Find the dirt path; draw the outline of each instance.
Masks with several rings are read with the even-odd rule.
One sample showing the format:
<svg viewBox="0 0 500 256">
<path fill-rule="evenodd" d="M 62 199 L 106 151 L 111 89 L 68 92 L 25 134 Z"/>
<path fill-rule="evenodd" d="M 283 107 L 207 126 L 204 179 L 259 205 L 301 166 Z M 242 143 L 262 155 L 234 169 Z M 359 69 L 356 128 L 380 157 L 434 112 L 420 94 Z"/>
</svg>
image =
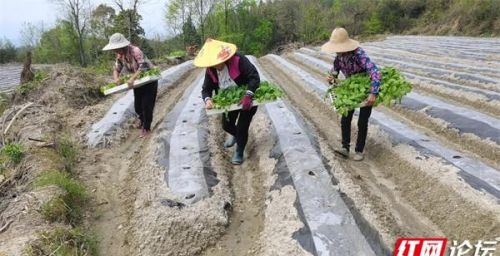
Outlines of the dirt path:
<svg viewBox="0 0 500 256">
<path fill-rule="evenodd" d="M 101 255 L 130 255 L 129 245 L 130 233 L 129 221 L 134 209 L 135 195 L 137 184 L 134 184 L 134 176 L 140 175 L 141 171 L 138 160 L 142 158 L 141 152 L 146 145 L 150 143 L 150 139 L 142 139 L 138 137 L 140 131 L 131 127 L 129 132 L 125 134 L 123 142 L 118 145 L 103 149 L 91 149 L 87 150 L 82 166 L 83 180 L 87 181 L 95 203 L 92 207 L 91 214 L 93 218 L 90 224 L 94 229 L 99 239 L 99 250 Z M 194 71 L 189 73 L 176 85 L 169 88 L 158 95 L 152 127 L 154 131 L 163 118 L 176 104 L 183 92 L 194 80 L 199 73 Z"/>
<path fill-rule="evenodd" d="M 243 165 L 233 167 L 230 179 L 230 185 L 233 196 L 233 203 L 230 224 L 225 233 L 217 244 L 205 251 L 202 255 L 208 256 L 229 255 L 259 255 L 256 254 L 260 233 L 263 229 L 266 193 L 269 189 L 265 182 L 274 168 L 274 160 L 269 157 L 272 146 L 267 139 L 271 136 L 265 128 L 266 122 L 265 114 L 260 109 L 252 121 L 246 153 L 247 158 Z M 228 161 L 231 158 L 234 148 L 225 151 L 225 157 Z"/>
</svg>

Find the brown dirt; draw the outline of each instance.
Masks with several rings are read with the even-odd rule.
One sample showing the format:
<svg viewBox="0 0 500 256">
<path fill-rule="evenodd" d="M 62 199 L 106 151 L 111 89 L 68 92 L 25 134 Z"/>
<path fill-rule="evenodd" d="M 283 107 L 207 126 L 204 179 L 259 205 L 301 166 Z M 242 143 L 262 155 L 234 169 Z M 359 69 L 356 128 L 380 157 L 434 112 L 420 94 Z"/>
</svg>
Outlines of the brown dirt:
<svg viewBox="0 0 500 256">
<path fill-rule="evenodd" d="M 393 245 L 396 237 L 408 235 L 417 236 L 439 235 L 444 234 L 449 237 L 466 239 L 492 237 L 500 231 L 500 222 L 498 216 L 499 209 L 492 199 L 486 198 L 477 191 L 459 181 L 456 176 L 451 180 L 449 176 L 455 172 L 451 166 L 444 165 L 436 159 L 423 157 L 406 145 L 393 146 L 387 138 L 381 135 L 373 125 L 370 129 L 366 160 L 360 163 L 340 160 L 331 156 L 330 165 L 334 167 L 332 171 L 335 178 L 339 180 L 340 189 L 352 200 L 356 209 L 379 231 L 387 245 Z M 286 74 L 276 67 L 271 60 L 264 58 L 262 62 L 264 68 L 283 88 L 291 101 L 312 124 L 323 141 L 323 154 L 327 157 L 334 147 L 339 147 L 340 131 L 336 116 L 329 106 L 296 82 L 294 75 Z M 444 169 L 449 174 L 446 178 L 441 176 Z M 428 173 L 433 170 L 441 170 L 436 173 Z M 423 160 L 415 163 L 417 157 Z M 461 204 L 464 208 L 456 208 Z M 476 223 L 472 227 L 469 223 Z M 485 226 L 492 227 L 486 230 Z"/>
<path fill-rule="evenodd" d="M 56 139 L 66 135 L 74 140 L 83 134 L 90 124 L 95 121 L 109 102 L 101 98 L 91 95 L 85 99 L 85 93 L 80 94 L 76 91 L 84 91 L 92 87 L 84 87 L 89 84 L 98 84 L 102 81 L 94 76 L 90 77 L 84 72 L 77 68 L 73 68 L 67 65 L 56 65 L 49 70 L 49 78 L 43 82 L 40 86 L 24 95 L 15 95 L 13 105 L 5 111 L 2 120 L 2 127 L 4 131 L 14 115 L 28 102 L 32 101 L 33 105 L 20 114 L 13 124 L 4 138 L 6 142 L 15 142 L 23 144 L 25 154 L 24 159 L 19 165 L 7 165 L 10 173 L 0 185 L 2 193 L 1 192 L 0 222 L 14 220 L 0 236 L 0 253 L 5 252 L 11 255 L 19 255 L 25 247 L 27 242 L 34 238 L 39 231 L 45 231 L 59 224 L 49 224 L 41 217 L 40 210 L 43 203 L 49 200 L 59 193 L 52 188 L 35 189 L 33 182 L 40 173 L 49 170 L 64 170 L 64 163 L 55 148 Z M 95 113 L 95 115 L 73 115 L 76 111 L 83 113 Z M 74 171 L 77 177 L 79 175 L 78 171 Z M 64 93 L 71 91 L 76 93 Z"/>
<path fill-rule="evenodd" d="M 500 145 L 493 141 L 479 138 L 477 135 L 467 133 L 463 134 L 455 129 L 449 128 L 449 124 L 440 119 L 433 118 L 423 112 L 416 112 L 397 106 L 385 112 L 404 120 L 407 123 L 411 123 L 412 127 L 423 131 L 437 140 L 444 144 L 451 146 L 460 152 L 469 152 L 469 154 L 473 154 L 474 158 L 479 159 L 495 168 L 500 169 Z"/>
<path fill-rule="evenodd" d="M 131 250 L 130 245 L 130 219 L 134 212 L 135 195 L 137 190 L 136 176 L 141 175 L 142 169 L 140 163 L 146 147 L 152 142 L 151 138 L 144 139 L 138 138 L 139 130 L 131 128 L 128 132 L 122 133 L 122 142 L 115 147 L 100 149 L 92 149 L 87 151 L 82 162 L 82 178 L 93 193 L 94 200 L 91 206 L 92 218 L 89 224 L 94 227 L 100 241 L 100 255 L 130 255 Z M 199 72 L 191 72 L 179 83 L 159 93 L 157 99 L 152 126 L 154 131 L 167 113 L 175 106 L 184 91 L 197 76 Z"/>
<path fill-rule="evenodd" d="M 217 244 L 203 253 L 202 255 L 208 256 L 225 255 L 256 255 L 260 234 L 264 227 L 264 213 L 266 193 L 270 189 L 270 184 L 265 184 L 267 177 L 271 176 L 276 161 L 268 156 L 273 145 L 269 139 L 270 133 L 269 121 L 260 109 L 254 117 L 251 126 L 249 137 L 249 141 L 246 151 L 248 158 L 242 166 L 233 167 L 230 185 L 233 197 L 233 207 L 230 220 L 230 224 L 225 233 Z M 232 151 L 231 149 L 224 154 L 226 159 L 230 159 Z M 221 130 L 220 126 L 213 129 Z"/>
<path fill-rule="evenodd" d="M 434 97 L 439 97 L 447 101 L 451 101 L 455 104 L 462 105 L 467 105 L 475 109 L 489 114 L 494 116 L 500 112 L 500 101 L 494 100 L 489 100 L 483 95 L 478 94 L 474 93 L 466 93 L 430 84 L 420 83 L 414 83 L 413 85 L 417 92 L 424 94 L 430 95 Z"/>
</svg>

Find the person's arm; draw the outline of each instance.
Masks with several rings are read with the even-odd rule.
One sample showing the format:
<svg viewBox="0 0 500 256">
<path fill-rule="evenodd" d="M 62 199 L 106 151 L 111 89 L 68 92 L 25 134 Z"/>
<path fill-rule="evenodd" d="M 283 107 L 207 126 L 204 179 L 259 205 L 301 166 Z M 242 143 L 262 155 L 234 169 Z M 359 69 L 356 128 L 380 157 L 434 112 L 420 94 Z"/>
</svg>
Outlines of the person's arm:
<svg viewBox="0 0 500 256">
<path fill-rule="evenodd" d="M 246 56 L 241 55 L 240 58 L 239 66 L 240 70 L 240 76 L 242 76 L 246 77 L 248 81 L 247 84 L 247 94 L 253 96 L 253 95 L 260 85 L 260 76 L 256 68 L 249 60 Z"/>
<path fill-rule="evenodd" d="M 327 78 L 326 78 L 330 85 L 336 84 L 338 77 L 340 69 L 340 67 L 338 57 L 335 57 L 332 68 L 329 72 Z"/>
<path fill-rule="evenodd" d="M 370 93 L 371 94 L 377 95 L 378 94 L 381 81 L 381 73 L 378 67 L 371 60 L 365 52 L 365 51 L 360 48 L 359 47 L 356 51 L 357 58 L 359 62 L 360 65 L 365 69 L 369 76 L 371 80 L 371 84 Z"/>
<path fill-rule="evenodd" d="M 243 76 L 247 78 L 247 90 L 240 102 L 241 106 L 242 106 L 242 110 L 248 110 L 252 107 L 253 103 L 253 96 L 256 91 L 260 85 L 260 77 L 258 72 L 256 68 L 249 60 L 246 56 L 241 55 L 239 64 L 240 72 L 240 76 Z"/>
<path fill-rule="evenodd" d="M 123 65 L 119 59 L 117 58 L 115 62 L 114 70 L 113 71 L 113 78 L 115 83 L 118 84 L 119 82 L 119 78 L 122 68 L 123 70 Z"/>
<path fill-rule="evenodd" d="M 363 49 L 359 48 L 356 51 L 357 58 L 359 62 L 359 63 L 366 71 L 369 74 L 371 81 L 370 93 L 366 100 L 366 104 L 367 106 L 371 106 L 376 102 L 376 98 L 379 92 L 380 85 L 381 81 L 381 73 L 377 66 L 375 65 L 364 51 Z"/>
<path fill-rule="evenodd" d="M 213 81 L 208 72 L 209 72 L 208 69 L 210 68 L 207 68 L 205 72 L 205 76 L 203 85 L 202 86 L 202 99 L 204 100 L 206 109 L 210 109 L 213 108 L 213 103 L 211 99 L 213 94 L 213 91 L 216 86 L 216 85 Z"/>
</svg>

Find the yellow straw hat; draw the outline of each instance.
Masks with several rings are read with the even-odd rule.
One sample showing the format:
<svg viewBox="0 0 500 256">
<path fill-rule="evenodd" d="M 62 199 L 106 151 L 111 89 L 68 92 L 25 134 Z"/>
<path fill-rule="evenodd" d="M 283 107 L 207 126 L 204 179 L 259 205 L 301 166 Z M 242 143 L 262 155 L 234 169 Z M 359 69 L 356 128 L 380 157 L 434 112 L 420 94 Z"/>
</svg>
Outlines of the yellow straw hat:
<svg viewBox="0 0 500 256">
<path fill-rule="evenodd" d="M 231 58 L 235 54 L 237 50 L 237 46 L 233 44 L 220 41 L 208 38 L 203 46 L 194 60 L 194 65 L 198 67 L 212 67 L 219 64 L 224 62 Z"/>
<path fill-rule="evenodd" d="M 330 40 L 321 47 L 321 51 L 329 53 L 337 53 L 353 51 L 354 50 L 360 46 L 359 42 L 355 40 L 350 39 L 348 34 L 347 31 L 343 28 L 337 28 L 335 29 L 334 29 L 330 38 Z"/>
</svg>

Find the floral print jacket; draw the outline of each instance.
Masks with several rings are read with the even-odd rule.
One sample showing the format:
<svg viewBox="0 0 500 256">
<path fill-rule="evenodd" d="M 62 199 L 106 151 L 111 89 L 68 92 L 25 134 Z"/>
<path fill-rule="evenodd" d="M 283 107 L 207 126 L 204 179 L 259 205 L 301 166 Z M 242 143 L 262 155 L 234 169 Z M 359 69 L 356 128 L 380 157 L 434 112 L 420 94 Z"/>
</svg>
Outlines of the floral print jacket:
<svg viewBox="0 0 500 256">
<path fill-rule="evenodd" d="M 378 94 L 381 80 L 381 73 L 377 66 L 373 63 L 365 52 L 360 46 L 357 49 L 351 52 L 346 53 L 342 54 L 338 54 L 335 58 L 332 71 L 335 77 L 338 76 L 338 72 L 340 71 L 347 77 L 358 73 L 367 72 L 371 79 L 371 83 L 370 94 Z"/>
</svg>

